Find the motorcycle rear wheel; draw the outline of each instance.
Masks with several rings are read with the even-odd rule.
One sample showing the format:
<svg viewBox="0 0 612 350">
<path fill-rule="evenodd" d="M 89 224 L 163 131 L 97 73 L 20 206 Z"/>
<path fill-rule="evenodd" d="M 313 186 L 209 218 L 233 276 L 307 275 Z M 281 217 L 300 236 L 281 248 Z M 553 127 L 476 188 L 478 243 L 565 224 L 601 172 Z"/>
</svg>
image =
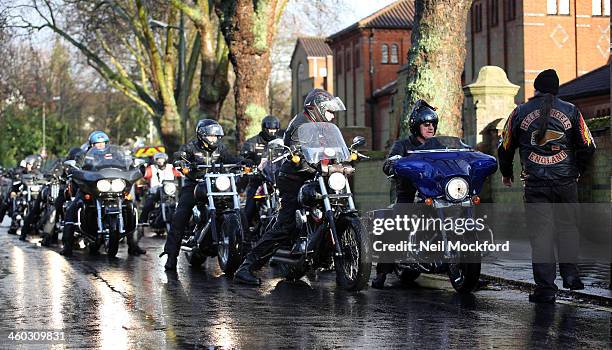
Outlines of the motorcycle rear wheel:
<svg viewBox="0 0 612 350">
<path fill-rule="evenodd" d="M 336 271 L 336 281 L 339 286 L 348 291 L 359 291 L 365 288 L 368 284 L 372 267 L 370 249 L 370 239 L 361 220 L 355 216 L 347 216 L 342 218 L 338 222 L 337 231 L 343 256 L 340 257 L 334 256 L 334 264 Z"/>
</svg>

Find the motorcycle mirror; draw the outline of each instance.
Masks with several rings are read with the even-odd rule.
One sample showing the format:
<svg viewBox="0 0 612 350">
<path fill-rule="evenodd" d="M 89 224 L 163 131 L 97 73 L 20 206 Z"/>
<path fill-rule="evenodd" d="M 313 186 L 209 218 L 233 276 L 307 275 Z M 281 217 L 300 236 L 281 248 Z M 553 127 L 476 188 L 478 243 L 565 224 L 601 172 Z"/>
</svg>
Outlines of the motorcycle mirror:
<svg viewBox="0 0 612 350">
<path fill-rule="evenodd" d="M 70 167 L 76 168 L 76 161 L 74 160 L 65 160 L 63 164 Z"/>
<path fill-rule="evenodd" d="M 357 147 L 361 147 L 365 145 L 366 143 L 366 141 L 365 137 L 361 136 L 355 136 L 352 141 L 353 143 L 351 146 L 351 148 Z"/>
</svg>

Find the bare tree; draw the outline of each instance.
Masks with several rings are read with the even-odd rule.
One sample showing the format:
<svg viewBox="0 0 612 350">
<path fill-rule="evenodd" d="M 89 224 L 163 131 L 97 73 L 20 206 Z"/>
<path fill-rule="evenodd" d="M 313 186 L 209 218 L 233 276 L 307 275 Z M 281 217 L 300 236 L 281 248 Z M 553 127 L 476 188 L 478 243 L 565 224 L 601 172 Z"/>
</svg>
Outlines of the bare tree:
<svg viewBox="0 0 612 350">
<path fill-rule="evenodd" d="M 59 4 L 50 0 L 30 0 L 24 5 L 16 5 L 9 8 L 11 15 L 11 26 L 34 30 L 50 29 L 76 48 L 86 57 L 89 65 L 107 82 L 143 108 L 151 115 L 164 143 L 169 150 L 176 150 L 186 135 L 182 127 L 177 101 L 188 100 L 195 70 L 199 55 L 190 55 L 185 77 L 176 91 L 177 50 L 175 49 L 178 33 L 170 28 L 177 26 L 178 10 L 161 0 L 65 0 Z M 188 31 L 187 39 L 190 43 L 189 48 L 197 47 L 195 31 Z M 154 30 L 155 22 L 150 22 L 152 18 L 167 22 L 165 30 Z"/>
</svg>

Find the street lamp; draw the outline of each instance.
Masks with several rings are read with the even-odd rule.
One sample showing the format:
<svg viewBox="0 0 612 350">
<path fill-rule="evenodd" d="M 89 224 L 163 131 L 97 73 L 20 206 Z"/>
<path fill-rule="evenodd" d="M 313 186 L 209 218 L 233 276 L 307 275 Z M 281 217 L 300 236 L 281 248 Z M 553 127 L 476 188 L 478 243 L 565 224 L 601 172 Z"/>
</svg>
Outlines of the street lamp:
<svg viewBox="0 0 612 350">
<path fill-rule="evenodd" d="M 152 29 L 158 28 L 167 29 L 179 29 L 179 59 L 178 76 L 176 80 L 175 98 L 178 102 L 179 114 L 181 118 L 181 123 L 183 134 L 183 143 L 187 143 L 187 129 L 186 131 L 187 118 L 186 114 L 187 108 L 187 100 L 185 97 L 181 97 L 181 92 L 182 84 L 185 79 L 184 75 L 185 65 L 185 31 L 184 14 L 181 10 L 180 15 L 180 19 L 179 26 L 177 27 L 161 21 L 153 19 L 149 19 L 148 22 Z"/>
<path fill-rule="evenodd" d="M 46 148 L 46 103 L 43 99 L 42 108 L 42 120 L 43 138 L 42 143 L 43 143 L 41 152 L 41 156 L 45 159 L 47 155 Z M 50 100 L 54 101 L 58 101 L 62 98 L 59 96 L 55 96 Z"/>
</svg>

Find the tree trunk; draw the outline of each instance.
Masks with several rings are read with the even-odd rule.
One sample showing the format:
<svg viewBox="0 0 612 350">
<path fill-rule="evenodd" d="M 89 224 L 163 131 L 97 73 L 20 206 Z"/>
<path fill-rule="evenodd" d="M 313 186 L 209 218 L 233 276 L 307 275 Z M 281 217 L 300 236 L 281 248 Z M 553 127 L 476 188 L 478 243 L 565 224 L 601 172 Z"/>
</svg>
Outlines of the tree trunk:
<svg viewBox="0 0 612 350">
<path fill-rule="evenodd" d="M 406 96 L 404 102 L 404 111 L 401 123 L 402 129 L 402 135 L 407 135 L 409 131 L 407 115 L 417 99 L 424 99 L 437 108 L 440 119 L 438 130 L 439 134 L 458 136 L 462 136 L 462 115 L 463 93 L 461 83 L 461 76 L 464 66 L 466 52 L 465 45 L 466 39 L 465 35 L 467 16 L 472 0 L 415 0 L 415 17 L 408 60 L 408 80 L 406 86 Z"/>
<path fill-rule="evenodd" d="M 242 144 L 247 137 L 256 134 L 259 130 L 260 122 L 267 113 L 268 100 L 267 95 L 267 85 L 271 69 L 270 50 L 276 31 L 277 24 L 286 4 L 287 0 L 244 0 L 222 1 L 218 0 L 215 4 L 221 23 L 221 28 L 229 49 L 229 55 L 236 77 L 234 89 L 236 108 L 236 145 Z"/>
<path fill-rule="evenodd" d="M 202 66 L 200 79 L 199 106 L 200 112 L 208 118 L 218 120 L 221 109 L 230 89 L 230 85 L 228 79 L 228 70 L 229 66 L 228 49 L 220 31 L 217 31 L 218 34 L 216 39 L 212 37 L 214 32 L 208 28 L 202 28 L 200 32 L 202 36 L 205 40 L 201 48 Z M 213 50 L 213 44 L 217 49 Z"/>
</svg>

